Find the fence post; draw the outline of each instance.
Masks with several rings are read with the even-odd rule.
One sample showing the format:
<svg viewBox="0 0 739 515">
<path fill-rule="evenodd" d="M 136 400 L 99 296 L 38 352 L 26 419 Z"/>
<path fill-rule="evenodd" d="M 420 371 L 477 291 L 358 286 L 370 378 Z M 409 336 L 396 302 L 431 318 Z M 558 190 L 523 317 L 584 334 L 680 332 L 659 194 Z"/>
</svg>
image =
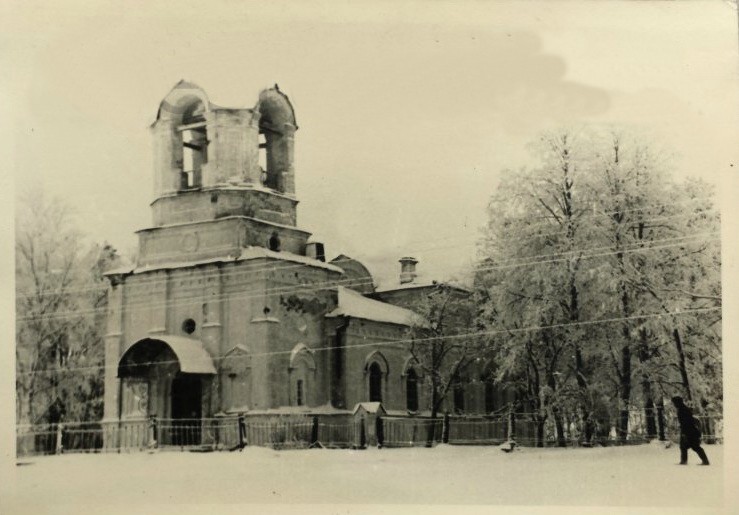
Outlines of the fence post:
<svg viewBox="0 0 739 515">
<path fill-rule="evenodd" d="M 238 419 L 238 439 L 239 441 L 238 445 L 241 452 L 243 449 L 246 445 L 246 431 L 245 418 L 243 414 L 239 414 Z"/>
<path fill-rule="evenodd" d="M 62 454 L 63 450 L 63 442 L 62 438 L 63 434 L 63 425 L 64 424 L 60 423 L 57 425 L 55 455 L 56 454 Z"/>
<path fill-rule="evenodd" d="M 511 405 L 511 407 L 509 408 L 508 421 L 507 441 L 515 440 L 516 436 L 516 424 L 514 411 Z"/>
<path fill-rule="evenodd" d="M 706 444 L 716 444 L 715 432 L 712 426 L 712 420 L 710 416 L 704 411 L 703 415 L 698 418 L 701 423 L 703 436 Z"/>
<path fill-rule="evenodd" d="M 366 416 L 362 415 L 360 421 L 360 437 L 359 448 L 363 450 L 366 446 L 366 440 L 365 421 L 365 417 Z"/>
<path fill-rule="evenodd" d="M 149 419 L 149 437 L 148 448 L 153 449 L 157 448 L 158 444 L 157 437 L 157 421 L 155 415 L 151 415 Z"/>
<path fill-rule="evenodd" d="M 382 417 L 377 415 L 375 424 L 376 428 L 375 432 L 377 441 L 377 447 L 382 449 L 384 441 L 384 432 L 383 421 Z"/>
<path fill-rule="evenodd" d="M 311 441 L 309 447 L 310 448 L 320 447 L 319 441 L 319 422 L 317 416 L 313 416 L 312 420 Z"/>
<path fill-rule="evenodd" d="M 450 424 L 450 417 L 448 411 L 444 415 L 442 423 L 442 443 L 448 444 L 449 440 Z"/>
</svg>

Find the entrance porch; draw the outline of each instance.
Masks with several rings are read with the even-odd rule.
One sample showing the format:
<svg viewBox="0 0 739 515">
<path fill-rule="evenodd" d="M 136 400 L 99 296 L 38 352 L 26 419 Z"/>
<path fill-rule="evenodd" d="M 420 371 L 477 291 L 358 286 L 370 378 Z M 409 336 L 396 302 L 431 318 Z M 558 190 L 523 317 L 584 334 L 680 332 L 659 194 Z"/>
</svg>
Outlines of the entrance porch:
<svg viewBox="0 0 739 515">
<path fill-rule="evenodd" d="M 155 338 L 146 338 L 135 343 L 124 353 L 119 362 L 118 373 L 120 387 L 118 417 L 121 428 L 118 446 L 123 447 L 134 447 L 154 444 L 165 446 L 197 446 L 204 443 L 203 418 L 211 415 L 211 402 L 216 371 L 213 361 L 200 341 L 172 335 L 162 335 Z"/>
</svg>

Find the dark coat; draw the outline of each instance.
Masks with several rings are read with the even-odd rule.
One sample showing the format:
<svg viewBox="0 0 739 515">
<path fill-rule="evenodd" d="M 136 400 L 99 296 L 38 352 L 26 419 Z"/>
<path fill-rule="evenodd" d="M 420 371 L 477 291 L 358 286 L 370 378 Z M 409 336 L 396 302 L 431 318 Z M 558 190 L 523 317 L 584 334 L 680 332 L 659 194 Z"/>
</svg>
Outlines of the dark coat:
<svg viewBox="0 0 739 515">
<path fill-rule="evenodd" d="M 696 443 L 700 442 L 701 434 L 699 423 L 693 416 L 691 409 L 683 404 L 676 406 L 678 420 L 680 425 L 681 435 L 690 443 Z"/>
</svg>

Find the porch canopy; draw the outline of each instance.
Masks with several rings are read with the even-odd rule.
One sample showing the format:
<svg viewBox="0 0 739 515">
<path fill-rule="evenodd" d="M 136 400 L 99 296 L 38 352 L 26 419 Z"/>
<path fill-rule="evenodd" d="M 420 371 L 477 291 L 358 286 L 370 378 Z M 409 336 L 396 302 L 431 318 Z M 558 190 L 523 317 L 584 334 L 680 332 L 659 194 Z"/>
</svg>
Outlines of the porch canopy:
<svg viewBox="0 0 739 515">
<path fill-rule="evenodd" d="M 174 335 L 162 334 L 155 337 L 145 338 L 136 342 L 127 349 L 119 360 L 118 369 L 118 377 L 128 377 L 142 375 L 143 369 L 156 365 L 167 365 L 176 368 L 178 372 L 193 374 L 209 374 L 213 375 L 217 373 L 212 358 L 199 340 Z"/>
</svg>

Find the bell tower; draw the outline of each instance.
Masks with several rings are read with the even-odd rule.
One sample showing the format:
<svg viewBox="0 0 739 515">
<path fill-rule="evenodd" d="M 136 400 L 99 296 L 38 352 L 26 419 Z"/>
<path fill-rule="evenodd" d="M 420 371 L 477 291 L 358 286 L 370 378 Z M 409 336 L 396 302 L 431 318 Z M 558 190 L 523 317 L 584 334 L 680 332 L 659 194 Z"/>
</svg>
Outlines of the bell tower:
<svg viewBox="0 0 739 515">
<path fill-rule="evenodd" d="M 153 227 L 139 231 L 140 244 L 138 266 L 157 265 L 170 261 L 188 261 L 236 255 L 246 246 L 259 246 L 304 255 L 308 233 L 297 228 L 294 171 L 294 135 L 297 128 L 293 107 L 288 98 L 277 86 L 263 90 L 254 108 L 224 108 L 211 103 L 203 90 L 193 83 L 180 81 L 160 103 L 156 120 L 151 127 L 154 151 L 154 199 L 152 203 Z"/>
</svg>

